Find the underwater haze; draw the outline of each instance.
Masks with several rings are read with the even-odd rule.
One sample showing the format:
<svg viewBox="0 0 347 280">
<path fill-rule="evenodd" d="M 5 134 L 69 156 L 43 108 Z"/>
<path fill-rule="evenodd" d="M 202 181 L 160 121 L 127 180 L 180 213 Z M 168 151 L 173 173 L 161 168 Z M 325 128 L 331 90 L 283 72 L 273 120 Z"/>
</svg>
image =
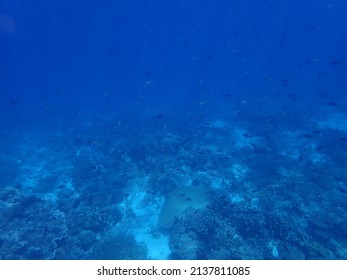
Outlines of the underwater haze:
<svg viewBox="0 0 347 280">
<path fill-rule="evenodd" d="M 173 1 L 155 0 L 50 1 L 38 0 L 0 0 L 0 259 L 114 259 L 207 260 L 254 259 L 347 259 L 347 2 L 343 0 L 177 0 Z"/>
</svg>

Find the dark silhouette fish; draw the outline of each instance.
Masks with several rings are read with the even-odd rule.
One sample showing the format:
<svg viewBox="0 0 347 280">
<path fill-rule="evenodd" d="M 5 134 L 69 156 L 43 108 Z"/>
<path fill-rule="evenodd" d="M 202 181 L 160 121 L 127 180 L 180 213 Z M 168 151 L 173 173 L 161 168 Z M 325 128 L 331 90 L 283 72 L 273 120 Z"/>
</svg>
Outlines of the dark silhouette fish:
<svg viewBox="0 0 347 280">
<path fill-rule="evenodd" d="M 9 104 L 13 105 L 17 105 L 21 103 L 20 102 L 16 100 L 11 100 L 10 99 Z"/>
</svg>

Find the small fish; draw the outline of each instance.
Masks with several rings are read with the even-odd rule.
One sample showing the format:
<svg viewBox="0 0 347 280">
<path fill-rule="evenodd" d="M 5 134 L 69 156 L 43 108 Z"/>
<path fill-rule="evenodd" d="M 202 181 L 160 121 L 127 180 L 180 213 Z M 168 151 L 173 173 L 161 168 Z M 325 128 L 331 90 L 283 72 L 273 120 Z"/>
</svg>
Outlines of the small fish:
<svg viewBox="0 0 347 280">
<path fill-rule="evenodd" d="M 347 194 L 347 188 L 345 187 L 340 186 L 342 187 L 337 187 L 337 189 L 341 192 L 345 194 Z"/>
<path fill-rule="evenodd" d="M 157 118 L 160 119 L 164 119 L 166 115 L 165 113 L 161 113 L 157 115 Z"/>
<path fill-rule="evenodd" d="M 340 65 L 340 62 L 336 60 L 332 60 L 330 63 L 334 66 L 336 66 Z"/>
<path fill-rule="evenodd" d="M 146 87 L 153 82 L 150 80 L 149 80 L 145 83 L 144 87 Z"/>
<path fill-rule="evenodd" d="M 9 104 L 13 105 L 17 105 L 21 103 L 20 102 L 16 100 L 11 100 L 10 99 Z"/>
</svg>

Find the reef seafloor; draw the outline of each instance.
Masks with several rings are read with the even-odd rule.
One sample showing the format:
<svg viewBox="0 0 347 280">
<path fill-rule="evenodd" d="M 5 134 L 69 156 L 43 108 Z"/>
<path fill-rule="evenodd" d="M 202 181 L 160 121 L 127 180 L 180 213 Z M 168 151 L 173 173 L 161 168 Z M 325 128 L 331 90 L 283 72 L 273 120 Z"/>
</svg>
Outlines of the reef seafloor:
<svg viewBox="0 0 347 280">
<path fill-rule="evenodd" d="M 331 112 L 328 116 L 302 119 L 282 114 L 269 118 L 247 119 L 243 120 L 201 117 L 181 119 L 163 113 L 136 120 L 130 118 L 88 119 L 82 117 L 73 121 L 58 121 L 55 126 L 39 123 L 26 129 L 10 129 L 0 136 L 0 259 L 239 259 L 347 259 L 347 114 Z"/>
</svg>

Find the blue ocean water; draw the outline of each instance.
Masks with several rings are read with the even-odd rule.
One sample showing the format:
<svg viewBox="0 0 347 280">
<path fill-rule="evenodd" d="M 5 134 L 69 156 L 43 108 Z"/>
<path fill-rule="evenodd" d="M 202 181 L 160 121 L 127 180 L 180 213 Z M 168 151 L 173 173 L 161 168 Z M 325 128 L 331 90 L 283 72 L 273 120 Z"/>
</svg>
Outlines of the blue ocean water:
<svg viewBox="0 0 347 280">
<path fill-rule="evenodd" d="M 0 259 L 298 259 L 347 259 L 347 2 L 343 0 L 270 0 L 162 1 L 119 0 L 85 1 L 1 0 L 0 5 Z"/>
</svg>

